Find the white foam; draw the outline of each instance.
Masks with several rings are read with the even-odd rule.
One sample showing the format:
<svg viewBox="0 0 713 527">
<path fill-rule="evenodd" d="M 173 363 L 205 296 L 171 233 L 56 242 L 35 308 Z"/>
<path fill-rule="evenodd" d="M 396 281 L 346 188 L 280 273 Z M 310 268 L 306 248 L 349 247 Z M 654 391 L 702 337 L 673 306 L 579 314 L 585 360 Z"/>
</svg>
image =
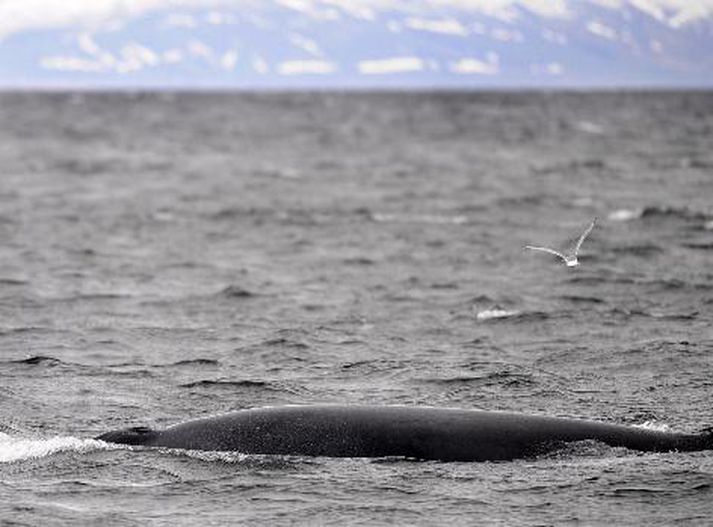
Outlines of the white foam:
<svg viewBox="0 0 713 527">
<path fill-rule="evenodd" d="M 628 221 L 639 218 L 642 212 L 641 210 L 619 209 L 612 212 L 608 215 L 608 219 L 612 221 L 618 221 L 623 222 Z"/>
<path fill-rule="evenodd" d="M 600 125 L 590 121 L 583 120 L 576 123 L 577 129 L 583 132 L 588 133 L 594 135 L 601 135 L 605 133 L 605 129 Z"/>
<path fill-rule="evenodd" d="M 0 463 L 7 463 L 45 457 L 56 453 L 65 451 L 86 452 L 111 448 L 109 444 L 101 441 L 90 439 L 83 439 L 72 437 L 62 437 L 58 436 L 47 439 L 39 439 L 15 437 L 8 435 L 4 433 L 0 433 Z"/>
<path fill-rule="evenodd" d="M 168 449 L 165 451 L 185 456 L 203 461 L 211 462 L 238 463 L 251 459 L 250 455 L 234 451 L 204 451 L 194 450 L 172 449 Z M 254 455 L 252 457 L 260 457 Z"/>
<path fill-rule="evenodd" d="M 438 224 L 445 224 L 460 225 L 468 222 L 468 217 L 463 215 L 457 215 L 453 216 L 430 214 L 400 214 L 376 213 L 372 215 L 372 219 L 377 222 L 390 223 L 394 222 L 413 223 Z"/>
<path fill-rule="evenodd" d="M 476 316 L 477 320 L 482 321 L 494 319 L 506 318 L 519 315 L 520 313 L 519 311 L 509 310 L 505 310 L 497 308 L 492 309 L 488 309 L 478 312 Z"/>
<path fill-rule="evenodd" d="M 664 432 L 671 432 L 671 428 L 668 424 L 652 421 L 645 421 L 645 422 L 638 424 L 633 425 L 634 427 L 653 431 Z"/>
</svg>

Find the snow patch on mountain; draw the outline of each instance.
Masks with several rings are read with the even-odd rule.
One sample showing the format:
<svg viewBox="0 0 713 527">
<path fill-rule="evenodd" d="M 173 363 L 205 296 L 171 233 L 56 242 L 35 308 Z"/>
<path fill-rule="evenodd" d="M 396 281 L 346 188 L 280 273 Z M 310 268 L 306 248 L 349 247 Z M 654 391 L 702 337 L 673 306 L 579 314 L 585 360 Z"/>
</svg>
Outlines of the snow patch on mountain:
<svg viewBox="0 0 713 527">
<path fill-rule="evenodd" d="M 5 0 L 0 6 L 0 85 L 155 86 L 195 86 L 238 87 L 249 86 L 413 86 L 436 87 L 505 86 L 608 86 L 612 85 L 713 86 L 713 0 L 389 0 L 131 0 L 76 0 L 65 4 L 43 0 Z"/>
</svg>

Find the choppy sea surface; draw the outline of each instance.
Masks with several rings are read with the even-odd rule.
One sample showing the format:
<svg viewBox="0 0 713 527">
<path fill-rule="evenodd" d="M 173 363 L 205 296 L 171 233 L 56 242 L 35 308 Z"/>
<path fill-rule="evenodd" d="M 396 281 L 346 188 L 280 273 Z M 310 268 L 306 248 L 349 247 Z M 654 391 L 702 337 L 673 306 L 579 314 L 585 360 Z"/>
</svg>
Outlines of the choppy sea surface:
<svg viewBox="0 0 713 527">
<path fill-rule="evenodd" d="M 193 418 L 256 406 L 321 402 L 422 405 L 518 411 L 691 431 L 713 426 L 713 93 L 376 93 L 370 94 L 4 93 L 0 99 L 0 523 L 10 525 L 191 525 L 258 524 L 391 525 L 708 524 L 713 513 L 713 452 L 646 454 L 584 443 L 541 457 L 498 464 L 254 456 L 115 447 L 90 439 L 106 430 L 141 424 L 160 427 Z M 569 269 L 554 257 L 522 249 L 527 244 L 567 248 L 596 215 L 598 223 L 581 250 L 579 267 Z"/>
</svg>

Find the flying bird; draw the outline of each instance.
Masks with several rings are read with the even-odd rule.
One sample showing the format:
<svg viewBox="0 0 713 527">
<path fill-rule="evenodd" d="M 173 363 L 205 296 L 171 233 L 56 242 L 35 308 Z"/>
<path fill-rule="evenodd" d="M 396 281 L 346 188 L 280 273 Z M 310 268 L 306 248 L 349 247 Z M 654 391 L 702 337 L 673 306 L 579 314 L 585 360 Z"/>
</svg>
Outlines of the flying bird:
<svg viewBox="0 0 713 527">
<path fill-rule="evenodd" d="M 579 265 L 578 256 L 579 251 L 584 241 L 591 232 L 595 225 L 597 218 L 595 217 L 587 228 L 579 238 L 571 254 L 564 254 L 551 248 L 538 246 L 534 246 L 528 245 L 524 247 L 527 249 L 544 252 L 555 255 L 563 260 L 567 267 L 575 267 Z"/>
</svg>

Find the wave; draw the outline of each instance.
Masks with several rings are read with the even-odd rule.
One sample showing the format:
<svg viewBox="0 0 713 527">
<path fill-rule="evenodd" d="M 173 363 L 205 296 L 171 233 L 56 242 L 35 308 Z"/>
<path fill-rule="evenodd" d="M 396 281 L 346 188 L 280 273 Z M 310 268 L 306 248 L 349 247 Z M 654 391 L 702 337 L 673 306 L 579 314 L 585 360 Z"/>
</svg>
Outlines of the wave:
<svg viewBox="0 0 713 527">
<path fill-rule="evenodd" d="M 648 206 L 643 208 L 641 215 L 641 218 L 667 217 L 688 220 L 705 220 L 710 219 L 710 215 L 704 212 L 691 209 L 687 207 Z"/>
<path fill-rule="evenodd" d="M 622 222 L 640 219 L 659 218 L 669 218 L 690 221 L 704 221 L 707 226 L 712 214 L 701 211 L 692 209 L 688 207 L 666 206 L 645 206 L 640 208 L 628 209 L 620 209 L 610 212 L 607 218 L 612 221 L 618 221 Z"/>
<path fill-rule="evenodd" d="M 591 276 L 573 276 L 566 279 L 566 283 L 591 286 L 605 284 L 632 285 L 670 291 L 681 290 L 696 290 L 705 291 L 713 289 L 713 284 L 704 282 L 695 282 L 677 278 L 644 278 L 621 276 L 610 277 L 589 275 Z"/>
<path fill-rule="evenodd" d="M 613 172 L 612 165 L 609 164 L 606 159 L 600 158 L 586 158 L 582 159 L 575 159 L 564 162 L 554 163 L 549 163 L 539 166 L 535 166 L 531 169 L 534 173 L 546 175 L 551 174 L 569 173 L 576 172 L 580 173 L 593 172 Z"/>
<path fill-rule="evenodd" d="M 248 208 L 232 206 L 205 214 L 207 218 L 212 221 L 230 221 L 247 220 L 257 224 L 262 224 L 271 222 L 288 225 L 314 226 L 331 220 L 333 216 L 328 212 L 322 212 L 303 210 L 298 209 L 292 210 L 278 210 L 267 208 L 248 207 Z"/>
<path fill-rule="evenodd" d="M 369 365 L 375 362 L 374 360 L 360 360 L 358 361 L 350 362 L 342 364 L 341 367 L 342 370 L 346 370 L 354 368 L 359 368 L 363 366 Z"/>
<path fill-rule="evenodd" d="M 597 297 L 588 296 L 572 295 L 563 295 L 559 297 L 564 300 L 576 303 L 601 304 L 605 302 L 605 300 L 601 298 Z"/>
<path fill-rule="evenodd" d="M 251 298 L 255 296 L 255 293 L 245 289 L 240 286 L 236 285 L 228 285 L 218 293 L 219 296 L 229 298 Z"/>
<path fill-rule="evenodd" d="M 231 206 L 207 214 L 208 218 L 215 221 L 230 220 L 246 218 L 258 220 L 264 220 L 273 215 L 273 211 L 268 209 L 235 207 Z"/>
<path fill-rule="evenodd" d="M 264 381 L 242 380 L 237 381 L 223 380 L 199 380 L 193 382 L 185 383 L 178 386 L 182 388 L 195 388 L 199 387 L 214 388 L 212 387 L 221 388 L 234 388 L 238 387 L 243 388 L 250 388 L 257 387 L 261 388 L 270 386 L 270 383 Z"/>
<path fill-rule="evenodd" d="M 493 305 L 504 300 L 501 299 L 496 299 L 486 294 L 480 294 L 480 295 L 470 298 L 468 302 L 470 304 L 489 304 Z"/>
<path fill-rule="evenodd" d="M 664 252 L 663 248 L 653 243 L 644 243 L 642 244 L 638 244 L 617 246 L 612 248 L 611 252 L 618 255 L 624 255 L 628 254 L 636 256 L 648 257 Z"/>
<path fill-rule="evenodd" d="M 205 462 L 212 463 L 238 464 L 248 468 L 252 467 L 257 469 L 268 470 L 278 470 L 282 471 L 315 464 L 314 458 L 287 455 L 269 454 L 247 454 L 236 451 L 209 451 L 178 449 L 166 449 L 162 448 L 161 451 L 180 457 L 185 457 Z"/>
<path fill-rule="evenodd" d="M 196 358 L 197 359 L 192 359 L 180 360 L 170 365 L 173 366 L 194 366 L 198 365 L 201 366 L 206 365 L 215 366 L 219 365 L 219 361 L 214 359 Z"/>
<path fill-rule="evenodd" d="M 310 348 L 310 346 L 302 342 L 297 341 L 282 337 L 277 337 L 279 338 L 270 339 L 263 342 L 262 345 L 272 347 L 288 348 L 304 350 Z"/>
<path fill-rule="evenodd" d="M 238 452 L 206 451 L 178 449 L 165 449 L 165 451 L 178 456 L 182 456 L 201 461 L 210 462 L 221 462 L 229 464 L 243 463 L 252 460 L 251 455 Z"/>
<path fill-rule="evenodd" d="M 676 278 L 669 278 L 667 279 L 643 280 L 635 282 L 638 284 L 655 286 L 665 290 L 680 290 L 684 289 L 703 290 L 709 290 L 713 288 L 713 284 L 698 282 L 691 282 Z"/>
<path fill-rule="evenodd" d="M 97 301 L 122 299 L 131 298 L 135 295 L 129 292 L 98 292 L 96 293 L 83 293 L 61 300 L 64 301 L 86 300 L 90 301 L 95 300 Z"/>
<path fill-rule="evenodd" d="M 509 386 L 522 385 L 534 385 L 536 382 L 532 374 L 506 371 L 496 371 L 482 375 L 459 375 L 450 377 L 432 378 L 428 378 L 420 379 L 421 382 L 446 386 L 452 385 L 471 384 L 501 384 Z"/>
<path fill-rule="evenodd" d="M 23 359 L 9 361 L 10 363 L 15 364 L 38 365 L 46 366 L 51 367 L 58 366 L 62 364 L 62 360 L 49 356 L 36 355 L 38 356 L 33 356 Z"/>
<path fill-rule="evenodd" d="M 699 311 L 692 311 L 684 313 L 667 313 L 655 311 L 648 311 L 643 314 L 649 317 L 658 319 L 671 320 L 693 320 L 698 319 Z"/>
<path fill-rule="evenodd" d="M 432 384 L 442 385 L 446 386 L 456 384 L 482 383 L 487 381 L 488 377 L 487 375 L 483 376 L 473 375 L 463 375 L 459 376 L 438 378 L 428 378 L 420 379 L 420 382 Z"/>
<path fill-rule="evenodd" d="M 347 265 L 366 266 L 376 265 L 376 260 L 370 258 L 361 256 L 356 257 L 351 257 L 343 259 L 342 262 Z"/>
<path fill-rule="evenodd" d="M 626 454 L 627 450 L 622 447 L 612 447 L 603 442 L 595 440 L 587 439 L 578 441 L 564 443 L 554 450 L 537 455 L 537 459 L 548 460 L 553 460 L 570 459 L 575 458 L 581 460 L 585 458 L 604 459 L 609 459 Z"/>
<path fill-rule="evenodd" d="M 521 312 L 514 310 L 507 310 L 495 308 L 493 309 L 489 309 L 483 310 L 477 313 L 476 318 L 481 321 L 497 319 L 510 318 L 521 315 Z"/>
<path fill-rule="evenodd" d="M 292 180 L 299 179 L 303 176 L 296 169 L 289 167 L 258 167 L 251 170 L 251 174 L 259 177 L 267 177 L 272 178 L 287 179 Z"/>
<path fill-rule="evenodd" d="M 47 439 L 39 439 L 15 437 L 0 432 L 0 463 L 8 463 L 46 457 L 61 452 L 69 451 L 83 453 L 99 450 L 106 450 L 115 448 L 101 441 L 90 439 L 82 439 L 74 437 L 64 437 L 58 436 Z"/>
<path fill-rule="evenodd" d="M 566 282 L 570 284 L 576 284 L 588 286 L 594 286 L 602 284 L 634 284 L 638 281 L 631 277 L 619 275 L 617 276 L 595 275 L 591 275 L 579 275 L 571 276 L 566 279 Z"/>
<path fill-rule="evenodd" d="M 57 333 L 61 333 L 65 330 L 57 330 L 49 327 L 43 326 L 18 326 L 20 327 L 15 327 L 0 329 L 0 335 L 24 334 L 25 333 L 40 333 L 44 334 Z"/>
<path fill-rule="evenodd" d="M 683 247 L 696 250 L 713 250 L 713 242 L 693 242 L 689 243 L 683 243 Z"/>
<path fill-rule="evenodd" d="M 643 309 L 630 309 L 622 307 L 615 307 L 607 312 L 611 315 L 618 318 L 622 317 L 626 318 L 633 317 L 644 317 L 663 320 L 682 321 L 693 320 L 697 319 L 699 315 L 699 311 L 681 312 L 671 312 L 651 311 Z"/>
<path fill-rule="evenodd" d="M 446 224 L 459 225 L 468 223 L 469 219 L 466 215 L 422 214 L 404 214 L 382 213 L 371 213 L 371 220 L 378 223 L 412 223 L 435 224 Z"/>
<path fill-rule="evenodd" d="M 533 205 L 533 206 L 542 205 L 551 202 L 551 196 L 544 194 L 525 194 L 527 195 L 514 196 L 510 196 L 499 198 L 495 201 L 495 204 L 500 207 L 517 207 Z"/>
<path fill-rule="evenodd" d="M 24 279 L 7 277 L 2 277 L 4 278 L 0 278 L 0 285 L 16 286 L 25 285 L 29 284 L 29 281 Z"/>
<path fill-rule="evenodd" d="M 480 311 L 476 316 L 477 320 L 482 321 L 514 320 L 521 321 L 528 321 L 543 320 L 550 317 L 547 313 L 539 311 L 528 311 L 506 310 L 498 308 L 493 308 Z"/>
</svg>

